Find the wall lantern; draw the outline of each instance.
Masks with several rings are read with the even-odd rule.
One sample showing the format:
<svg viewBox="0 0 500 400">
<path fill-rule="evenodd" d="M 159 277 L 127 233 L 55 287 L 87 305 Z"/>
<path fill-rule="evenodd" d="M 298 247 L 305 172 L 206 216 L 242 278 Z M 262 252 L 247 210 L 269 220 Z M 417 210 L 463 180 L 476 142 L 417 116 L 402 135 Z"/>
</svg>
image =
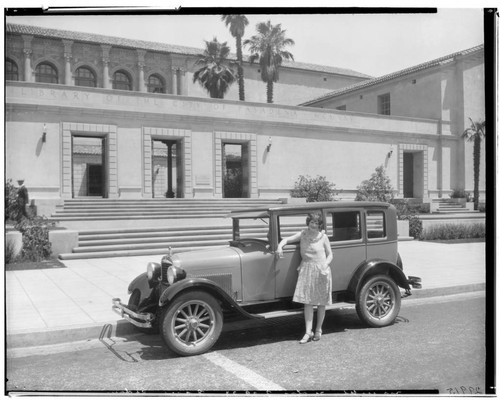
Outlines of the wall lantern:
<svg viewBox="0 0 500 400">
<path fill-rule="evenodd" d="M 268 144 L 266 148 L 268 153 L 269 151 L 270 153 L 270 151 L 272 144 L 272 139 L 270 136 L 268 139 Z"/>
<path fill-rule="evenodd" d="M 42 141 L 44 144 L 46 141 L 46 137 L 47 133 L 46 128 L 46 124 L 43 125 Z"/>
<path fill-rule="evenodd" d="M 393 152 L 393 146 L 391 145 L 390 149 L 387 155 L 388 159 L 389 158 L 392 156 Z"/>
</svg>

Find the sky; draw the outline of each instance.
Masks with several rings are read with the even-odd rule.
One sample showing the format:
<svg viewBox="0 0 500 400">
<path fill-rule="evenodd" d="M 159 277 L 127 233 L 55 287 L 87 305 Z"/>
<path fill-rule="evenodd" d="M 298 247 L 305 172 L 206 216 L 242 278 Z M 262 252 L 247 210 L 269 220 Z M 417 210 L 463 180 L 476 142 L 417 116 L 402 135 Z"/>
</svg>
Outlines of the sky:
<svg viewBox="0 0 500 400">
<path fill-rule="evenodd" d="M 287 36 L 295 41 L 295 45 L 288 48 L 296 61 L 349 69 L 372 76 L 381 76 L 484 43 L 483 20 L 483 8 L 438 8 L 436 13 L 386 14 L 334 14 L 340 9 L 322 9 L 321 13 L 291 14 L 278 14 L 276 8 L 268 8 L 269 13 L 257 14 L 245 14 L 250 22 L 246 29 L 244 39 L 255 34 L 255 24 L 269 20 L 274 24 L 280 23 Z M 78 31 L 186 46 L 204 49 L 204 40 L 216 38 L 222 42 L 226 41 L 235 54 L 235 41 L 217 13 L 232 13 L 228 10 L 206 7 L 206 14 L 172 15 L 161 15 L 162 9 L 148 8 L 159 11 L 154 15 L 135 16 L 130 8 L 126 15 L 118 14 L 84 16 L 56 15 L 6 17 L 6 22 L 33 25 L 57 29 Z M 265 8 L 257 8 L 259 12 L 267 12 Z"/>
</svg>

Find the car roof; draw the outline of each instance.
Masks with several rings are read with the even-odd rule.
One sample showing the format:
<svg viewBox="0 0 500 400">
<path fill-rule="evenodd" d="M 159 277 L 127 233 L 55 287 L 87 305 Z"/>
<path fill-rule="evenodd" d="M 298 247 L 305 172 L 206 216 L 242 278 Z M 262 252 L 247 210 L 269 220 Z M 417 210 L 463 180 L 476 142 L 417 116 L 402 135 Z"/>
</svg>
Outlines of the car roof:
<svg viewBox="0 0 500 400">
<path fill-rule="evenodd" d="M 251 208 L 244 210 L 231 211 L 228 217 L 235 218 L 260 218 L 269 217 L 270 212 L 287 211 L 301 211 L 314 210 L 326 208 L 387 208 L 391 205 L 389 203 L 381 202 L 357 201 L 334 201 L 332 202 L 312 202 L 301 204 L 291 204 L 275 205 L 268 207 Z"/>
</svg>

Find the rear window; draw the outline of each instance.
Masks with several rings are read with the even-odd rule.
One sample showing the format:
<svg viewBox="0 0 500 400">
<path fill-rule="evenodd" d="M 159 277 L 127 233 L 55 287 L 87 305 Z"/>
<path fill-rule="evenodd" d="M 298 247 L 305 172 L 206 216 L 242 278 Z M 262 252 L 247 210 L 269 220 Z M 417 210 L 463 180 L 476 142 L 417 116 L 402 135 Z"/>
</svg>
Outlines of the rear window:
<svg viewBox="0 0 500 400">
<path fill-rule="evenodd" d="M 327 213 L 327 234 L 330 241 L 334 242 L 338 241 L 355 240 L 361 239 L 361 216 L 359 211 L 336 211 Z"/>
<path fill-rule="evenodd" d="M 385 213 L 381 211 L 367 211 L 367 235 L 368 239 L 378 238 L 382 238 L 386 237 L 386 226 Z"/>
</svg>

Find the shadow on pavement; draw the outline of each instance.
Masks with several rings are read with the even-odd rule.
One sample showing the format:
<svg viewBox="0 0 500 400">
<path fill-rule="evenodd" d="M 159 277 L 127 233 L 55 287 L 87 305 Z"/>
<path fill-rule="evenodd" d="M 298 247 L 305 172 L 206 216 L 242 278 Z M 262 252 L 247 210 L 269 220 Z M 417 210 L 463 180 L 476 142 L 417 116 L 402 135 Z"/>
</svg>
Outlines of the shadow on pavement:
<svg viewBox="0 0 500 400">
<path fill-rule="evenodd" d="M 302 315 L 278 318 L 262 321 L 242 321 L 226 323 L 217 342 L 210 351 L 248 348 L 265 344 L 271 344 L 291 341 L 296 342 L 301 338 L 304 332 L 304 323 Z M 111 326 L 104 325 L 100 340 L 106 348 L 122 361 L 127 362 L 156 361 L 177 358 L 182 358 L 168 349 L 161 338 L 159 334 L 144 334 L 138 333 L 132 336 L 126 336 L 118 344 L 111 336 Z M 329 310 L 327 314 L 323 326 L 323 335 L 337 334 L 350 331 L 381 328 L 370 328 L 362 323 L 354 310 Z M 396 320 L 395 324 L 410 322 L 400 315 Z"/>
</svg>

